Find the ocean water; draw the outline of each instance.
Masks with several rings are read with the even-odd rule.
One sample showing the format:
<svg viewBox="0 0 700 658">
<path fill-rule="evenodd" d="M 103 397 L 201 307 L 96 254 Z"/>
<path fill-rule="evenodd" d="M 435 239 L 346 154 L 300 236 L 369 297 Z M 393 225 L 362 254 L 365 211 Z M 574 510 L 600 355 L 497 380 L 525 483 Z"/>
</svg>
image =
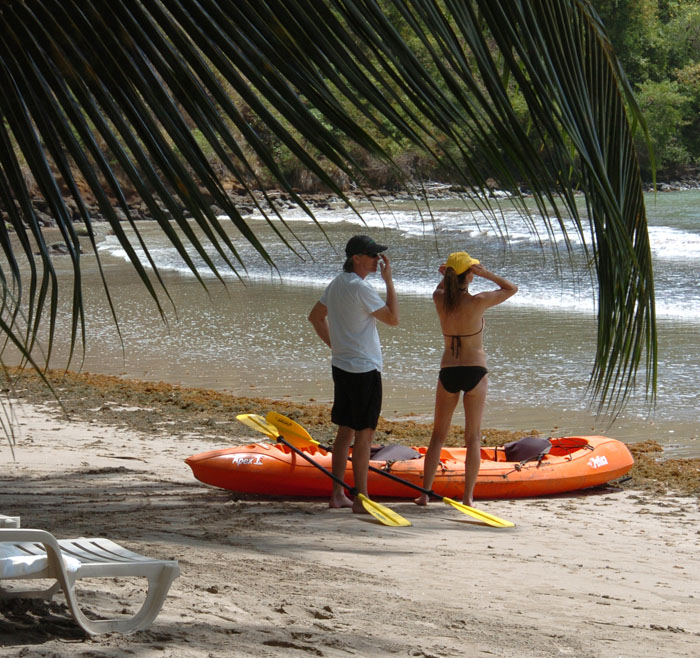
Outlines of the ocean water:
<svg viewBox="0 0 700 658">
<path fill-rule="evenodd" d="M 595 416 L 586 393 L 595 349 L 595 291 L 581 237 L 567 223 L 549 234 L 541 219 L 524 219 L 505 202 L 497 220 L 460 200 L 435 200 L 428 210 L 409 201 L 359 206 L 360 215 L 341 205 L 317 212 L 318 226 L 298 208 L 281 212 L 287 226 L 280 228 L 297 250 L 296 254 L 283 245 L 260 215 L 249 219 L 277 265 L 274 271 L 246 244 L 232 233 L 247 268 L 237 275 L 222 268 L 225 286 L 193 255 L 207 286 L 206 292 L 154 224 L 142 223 L 141 230 L 175 305 L 165 304 L 167 324 L 163 322 L 126 263 L 125 254 L 113 236 L 106 236 L 99 249 L 114 296 L 124 344 L 123 350 L 98 284 L 91 280 L 85 288 L 90 312 L 83 369 L 227 390 L 237 393 L 325 401 L 332 396 L 328 350 L 317 338 L 305 317 L 327 283 L 342 267 L 344 242 L 355 233 L 367 233 L 388 247 L 400 304 L 401 326 L 380 328 L 384 354 L 385 416 L 431 419 L 436 375 L 443 346 L 430 295 L 439 280 L 437 269 L 451 251 L 465 250 L 482 261 L 486 267 L 518 284 L 520 293 L 486 314 L 485 340 L 490 372 L 490 390 L 484 426 L 558 433 L 605 433 L 626 440 L 654 437 L 673 454 L 700 456 L 698 412 L 700 407 L 700 191 L 648 195 L 647 202 L 656 281 L 659 358 L 658 403 L 650 410 L 641 385 L 620 417 Z M 383 292 L 383 282 L 378 274 L 369 279 Z M 477 279 L 473 291 L 490 285 Z M 214 262 L 223 262 L 211 249 Z"/>
<path fill-rule="evenodd" d="M 465 249 L 471 252 L 490 268 L 519 283 L 521 290 L 509 303 L 520 308 L 551 312 L 568 312 L 589 315 L 595 312 L 595 298 L 581 238 L 570 225 L 555 229 L 550 238 L 543 221 L 523 219 L 514 209 L 503 208 L 498 227 L 494 219 L 477 210 L 470 210 L 459 200 L 431 202 L 432 217 L 425 209 L 418 211 L 411 202 L 393 202 L 388 209 L 359 206 L 361 217 L 345 208 L 317 211 L 316 216 L 323 234 L 303 211 L 294 209 L 281 213 L 290 230 L 303 242 L 303 248 L 288 232 L 287 237 L 299 253 L 294 254 L 271 234 L 261 216 L 252 215 L 251 226 L 266 237 L 265 244 L 279 271 L 272 271 L 248 244 L 236 242 L 247 270 L 240 272 L 247 283 L 278 281 L 288 285 L 323 287 L 337 272 L 345 239 L 356 233 L 367 233 L 389 245 L 397 293 L 428 298 L 435 287 L 437 267 L 450 251 Z M 700 191 L 689 191 L 648 197 L 649 231 L 654 261 L 657 296 L 657 318 L 700 323 L 700 288 L 694 273 L 700 263 Z M 154 246 L 149 250 L 161 272 L 192 276 L 188 267 L 172 247 L 160 244 L 155 230 L 147 233 Z M 125 254 L 112 235 L 100 245 L 100 253 L 125 258 Z M 234 280 L 238 276 L 228 271 L 222 259 L 210 248 L 210 254 L 225 279 Z M 212 281 L 215 277 L 192 250 L 191 255 L 203 277 Z M 377 289 L 383 290 L 382 282 L 376 278 Z M 478 278 L 474 290 L 480 289 Z"/>
</svg>

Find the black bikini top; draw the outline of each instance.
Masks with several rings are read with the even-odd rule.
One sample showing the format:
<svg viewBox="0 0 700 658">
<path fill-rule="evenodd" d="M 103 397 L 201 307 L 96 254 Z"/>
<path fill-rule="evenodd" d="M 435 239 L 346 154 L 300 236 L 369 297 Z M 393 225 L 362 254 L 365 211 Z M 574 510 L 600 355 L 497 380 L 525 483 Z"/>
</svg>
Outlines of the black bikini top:
<svg viewBox="0 0 700 658">
<path fill-rule="evenodd" d="M 458 358 L 461 351 L 461 337 L 471 337 L 479 334 L 483 331 L 485 322 L 482 316 L 482 324 L 480 329 L 476 332 L 469 334 L 457 335 L 453 335 L 443 334 L 443 336 L 451 338 L 450 347 L 452 355 L 456 358 Z"/>
</svg>

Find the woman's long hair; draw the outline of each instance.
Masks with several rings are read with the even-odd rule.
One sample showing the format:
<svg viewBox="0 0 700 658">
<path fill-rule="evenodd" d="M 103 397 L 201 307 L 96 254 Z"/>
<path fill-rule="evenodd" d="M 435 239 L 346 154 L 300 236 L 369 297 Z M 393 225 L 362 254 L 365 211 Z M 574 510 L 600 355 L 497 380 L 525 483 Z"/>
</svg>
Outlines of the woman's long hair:
<svg viewBox="0 0 700 658">
<path fill-rule="evenodd" d="M 461 293 L 469 270 L 467 270 L 458 276 L 452 266 L 445 269 L 444 280 L 444 294 L 443 305 L 446 312 L 449 313 L 455 310 L 458 306 Z"/>
</svg>

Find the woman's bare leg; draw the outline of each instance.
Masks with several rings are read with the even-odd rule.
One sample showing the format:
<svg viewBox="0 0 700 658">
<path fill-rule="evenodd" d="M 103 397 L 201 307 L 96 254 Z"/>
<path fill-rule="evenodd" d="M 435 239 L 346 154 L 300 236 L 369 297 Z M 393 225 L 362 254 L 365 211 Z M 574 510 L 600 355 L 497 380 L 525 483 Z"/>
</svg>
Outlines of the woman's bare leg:
<svg viewBox="0 0 700 658">
<path fill-rule="evenodd" d="M 481 438 L 481 425 L 488 388 L 488 377 L 484 376 L 476 387 L 464 395 L 463 402 L 465 413 L 465 423 L 464 440 L 467 453 L 465 460 L 465 486 L 462 503 L 469 506 L 473 506 L 473 494 L 481 462 L 480 456 Z"/>
<path fill-rule="evenodd" d="M 454 411 L 459 400 L 459 393 L 449 393 L 438 380 L 436 395 L 433 430 L 424 461 L 423 489 L 431 490 L 440 458 L 440 453 L 450 427 Z M 414 501 L 419 505 L 427 505 L 430 497 L 426 494 L 422 494 Z"/>
<path fill-rule="evenodd" d="M 339 426 L 337 432 L 336 438 L 333 445 L 332 458 L 332 471 L 334 475 L 342 480 L 344 480 L 348 460 L 349 450 L 355 436 L 355 432 L 352 428 L 345 426 Z M 331 497 L 329 503 L 330 508 L 352 507 L 353 501 L 346 496 L 344 487 L 333 480 L 333 488 Z"/>
</svg>

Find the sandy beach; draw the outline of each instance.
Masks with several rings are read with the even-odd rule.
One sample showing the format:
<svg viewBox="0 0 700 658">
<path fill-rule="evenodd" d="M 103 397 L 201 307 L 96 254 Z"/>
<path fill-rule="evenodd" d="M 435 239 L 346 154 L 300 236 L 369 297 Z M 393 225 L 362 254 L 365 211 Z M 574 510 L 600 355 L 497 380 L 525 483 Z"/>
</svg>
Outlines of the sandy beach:
<svg viewBox="0 0 700 658">
<path fill-rule="evenodd" d="M 2 512 L 22 516 L 22 526 L 49 529 L 59 537 L 106 536 L 146 555 L 178 559 L 181 571 L 153 628 L 126 637 L 116 634 L 85 638 L 68 615 L 60 595 L 54 604 L 0 606 L 0 644 L 3 656 L 140 656 L 144 657 L 275 656 L 563 656 L 594 657 L 695 655 L 700 647 L 700 596 L 694 560 L 700 543 L 697 459 L 658 464 L 652 447 L 635 453 L 639 460 L 630 482 L 569 496 L 511 501 L 480 501 L 480 507 L 516 523 L 515 529 L 490 529 L 438 502 L 422 509 L 407 501 L 386 503 L 413 522 L 410 528 L 390 528 L 343 510 L 329 510 L 323 500 L 272 500 L 240 496 L 195 481 L 182 459 L 197 452 L 262 438 L 233 420 L 229 406 L 248 411 L 274 408 L 295 416 L 323 441 L 332 431 L 324 407 L 228 397 L 223 394 L 101 377 L 72 376 L 53 380 L 69 417 L 36 382 L 16 385 L 14 407 L 18 430 L 13 461 L 8 442 L 3 443 Z M 92 615 L 134 608 L 144 592 L 140 584 L 127 581 L 81 582 L 82 599 Z M 383 422 L 382 438 L 419 439 L 426 427 Z"/>
</svg>

